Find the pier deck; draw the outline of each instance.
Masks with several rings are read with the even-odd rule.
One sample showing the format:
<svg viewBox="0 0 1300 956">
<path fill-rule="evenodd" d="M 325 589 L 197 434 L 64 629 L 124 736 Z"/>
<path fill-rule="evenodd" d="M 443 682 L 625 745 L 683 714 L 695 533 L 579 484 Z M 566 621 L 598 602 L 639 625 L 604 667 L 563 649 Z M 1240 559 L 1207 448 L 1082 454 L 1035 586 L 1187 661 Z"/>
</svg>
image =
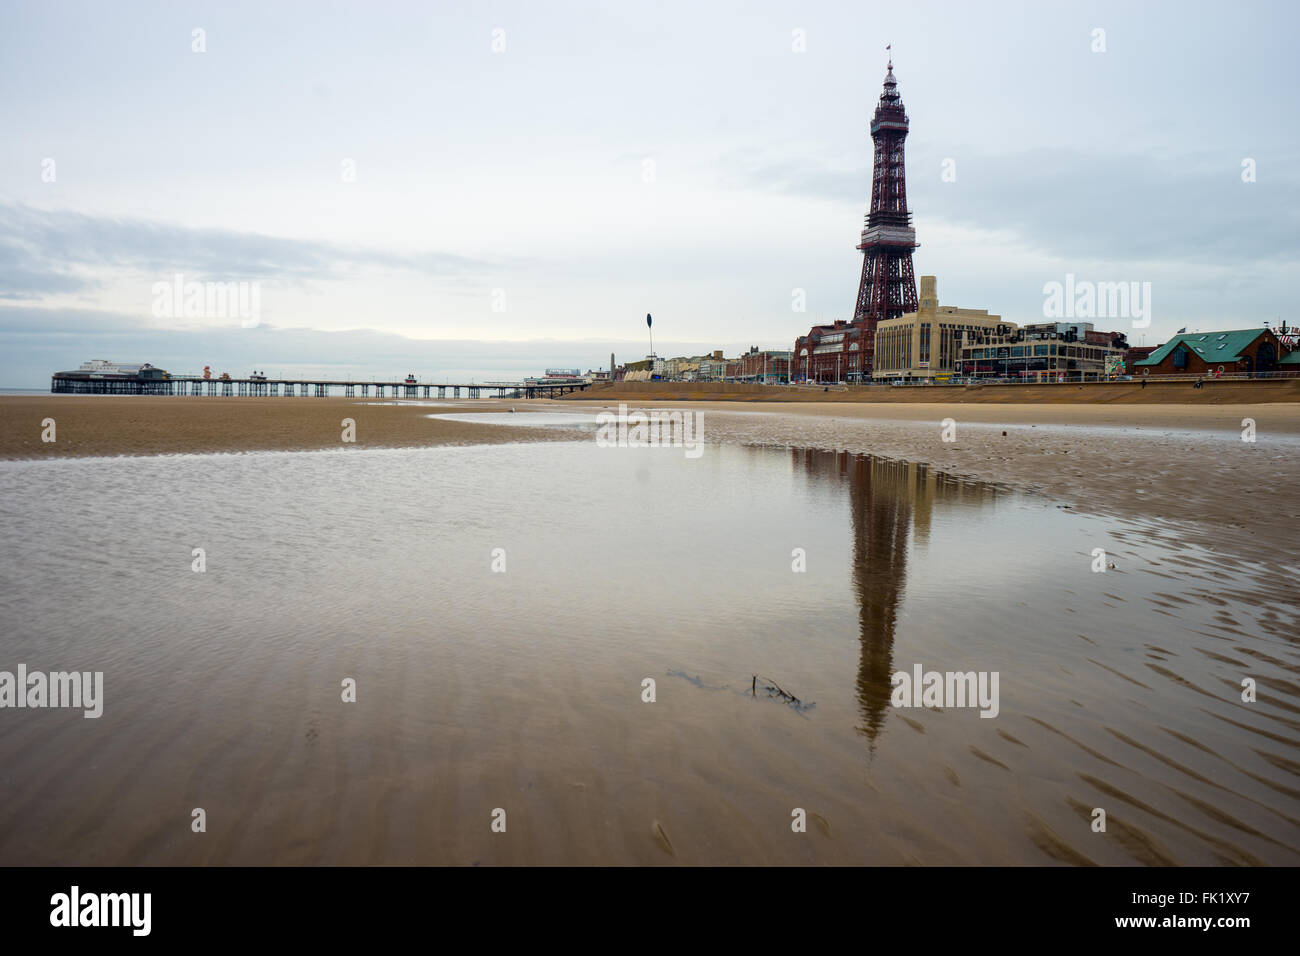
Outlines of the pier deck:
<svg viewBox="0 0 1300 956">
<path fill-rule="evenodd" d="M 204 396 L 221 397 L 328 397 L 331 389 L 341 390 L 342 397 L 370 398 L 372 390 L 374 398 L 434 398 L 463 397 L 534 398 L 549 397 L 586 389 L 589 383 L 499 383 L 472 385 L 444 383 L 367 382 L 289 379 L 202 379 L 198 378 L 124 379 L 54 376 L 51 383 L 51 393 L 83 394 Z"/>
</svg>

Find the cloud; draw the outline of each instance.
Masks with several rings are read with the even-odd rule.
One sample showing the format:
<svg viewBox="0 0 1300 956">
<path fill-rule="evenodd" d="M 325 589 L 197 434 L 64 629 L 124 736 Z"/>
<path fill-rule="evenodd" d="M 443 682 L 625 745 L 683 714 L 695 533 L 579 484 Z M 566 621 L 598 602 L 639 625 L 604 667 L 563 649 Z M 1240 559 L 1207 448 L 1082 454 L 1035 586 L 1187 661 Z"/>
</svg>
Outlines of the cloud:
<svg viewBox="0 0 1300 956">
<path fill-rule="evenodd" d="M 41 296 L 92 291 L 101 286 L 104 272 L 186 273 L 200 279 L 300 282 L 342 278 L 361 269 L 377 269 L 419 274 L 433 278 L 457 278 L 502 268 L 503 263 L 439 252 L 410 253 L 212 228 L 201 229 L 148 220 L 93 216 L 67 210 L 48 210 L 14 202 L 0 203 L 0 298 L 29 299 Z"/>
<path fill-rule="evenodd" d="M 1190 266 L 1297 262 L 1300 258 L 1300 156 L 1260 158 L 1257 182 L 1242 182 L 1242 158 L 1220 154 L 1139 155 L 1042 148 L 1004 156 L 964 148 L 944 155 L 925 147 L 909 150 L 907 162 L 909 203 L 915 214 L 918 238 L 924 245 L 927 223 L 961 225 L 1015 236 L 1022 245 L 1063 259 L 1091 262 L 1181 262 Z M 832 167 L 814 156 L 767 157 L 748 151 L 726 157 L 724 185 L 781 192 L 843 203 L 859 197 L 864 215 L 869 197 L 871 169 Z M 956 180 L 944 183 L 939 175 L 945 158 L 954 160 Z"/>
</svg>

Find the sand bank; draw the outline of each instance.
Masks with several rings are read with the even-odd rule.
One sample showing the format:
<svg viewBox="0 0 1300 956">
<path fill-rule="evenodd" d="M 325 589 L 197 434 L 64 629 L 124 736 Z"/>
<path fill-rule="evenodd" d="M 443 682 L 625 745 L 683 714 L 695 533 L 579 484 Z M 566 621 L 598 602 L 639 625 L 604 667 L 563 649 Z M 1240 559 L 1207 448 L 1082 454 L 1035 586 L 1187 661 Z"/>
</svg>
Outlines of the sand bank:
<svg viewBox="0 0 1300 956">
<path fill-rule="evenodd" d="M 0 397 L 0 458 L 41 458 L 324 449 L 342 447 L 343 419 L 354 419 L 356 448 L 381 448 L 499 443 L 563 438 L 558 429 L 508 429 L 429 418 L 435 407 L 338 398 L 247 398 L 53 395 Z M 56 442 L 42 442 L 42 420 L 54 418 Z M 487 408 L 487 401 L 455 409 L 461 412 Z M 491 408 L 498 411 L 512 403 L 492 402 Z"/>
</svg>

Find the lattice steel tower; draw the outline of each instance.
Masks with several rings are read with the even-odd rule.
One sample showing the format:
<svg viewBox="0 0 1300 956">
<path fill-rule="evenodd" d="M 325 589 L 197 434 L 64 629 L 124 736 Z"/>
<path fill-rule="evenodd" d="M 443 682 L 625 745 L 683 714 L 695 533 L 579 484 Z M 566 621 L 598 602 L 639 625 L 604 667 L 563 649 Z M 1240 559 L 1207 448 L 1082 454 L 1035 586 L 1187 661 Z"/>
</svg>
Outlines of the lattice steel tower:
<svg viewBox="0 0 1300 956">
<path fill-rule="evenodd" d="M 917 311 L 918 298 L 911 251 L 918 247 L 906 198 L 904 147 L 909 121 L 898 92 L 890 58 L 882 93 L 871 124 L 871 135 L 874 142 L 874 166 L 871 202 L 858 249 L 865 254 L 853 322 L 863 325 L 864 370 L 869 375 L 874 363 L 874 335 L 877 322 Z"/>
</svg>

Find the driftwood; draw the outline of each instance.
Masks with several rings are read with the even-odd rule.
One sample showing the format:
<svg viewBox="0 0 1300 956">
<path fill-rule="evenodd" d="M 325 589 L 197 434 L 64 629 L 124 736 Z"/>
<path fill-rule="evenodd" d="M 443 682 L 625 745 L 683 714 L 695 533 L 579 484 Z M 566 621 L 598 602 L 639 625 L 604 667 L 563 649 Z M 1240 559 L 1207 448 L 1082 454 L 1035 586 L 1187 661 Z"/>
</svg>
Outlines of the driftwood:
<svg viewBox="0 0 1300 956">
<path fill-rule="evenodd" d="M 805 702 L 796 696 L 786 691 L 776 682 L 761 675 L 753 674 L 751 682 L 751 696 L 757 697 L 757 683 L 760 678 L 764 681 L 764 688 L 769 699 L 779 699 L 791 707 L 801 715 L 815 706 L 814 702 Z M 708 684 L 698 675 L 693 676 L 681 670 L 667 670 L 668 676 L 681 678 L 698 688 L 708 690 L 729 690 L 738 695 L 743 695 L 743 690 L 732 689 L 730 684 L 714 685 Z"/>
<path fill-rule="evenodd" d="M 779 684 L 770 678 L 763 677 L 765 684 L 765 689 L 770 697 L 776 696 L 788 703 L 797 710 L 801 711 L 809 709 L 815 705 L 811 703 L 804 703 L 797 697 L 781 688 Z M 752 676 L 751 689 L 751 695 L 756 697 L 757 681 L 762 675 L 756 675 Z"/>
</svg>

